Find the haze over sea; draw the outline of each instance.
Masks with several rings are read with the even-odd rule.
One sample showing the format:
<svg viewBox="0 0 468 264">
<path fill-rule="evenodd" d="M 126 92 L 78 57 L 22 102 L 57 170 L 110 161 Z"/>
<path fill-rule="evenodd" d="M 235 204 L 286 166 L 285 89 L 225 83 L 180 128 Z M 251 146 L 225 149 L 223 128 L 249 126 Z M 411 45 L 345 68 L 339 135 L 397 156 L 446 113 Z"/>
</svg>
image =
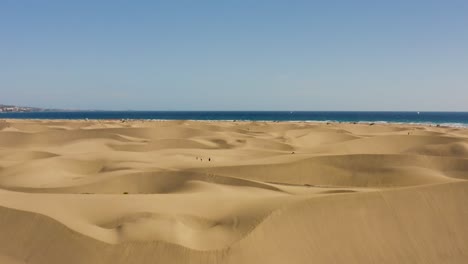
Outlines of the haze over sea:
<svg viewBox="0 0 468 264">
<path fill-rule="evenodd" d="M 12 113 L 1 113 L 0 118 L 31 119 L 129 119 L 152 120 L 233 120 L 256 121 L 307 121 L 330 122 L 368 122 L 391 123 L 403 123 L 433 125 L 440 125 L 458 127 L 468 127 L 468 112 L 394 112 L 372 111 L 55 111 L 51 112 L 34 112 Z"/>
</svg>

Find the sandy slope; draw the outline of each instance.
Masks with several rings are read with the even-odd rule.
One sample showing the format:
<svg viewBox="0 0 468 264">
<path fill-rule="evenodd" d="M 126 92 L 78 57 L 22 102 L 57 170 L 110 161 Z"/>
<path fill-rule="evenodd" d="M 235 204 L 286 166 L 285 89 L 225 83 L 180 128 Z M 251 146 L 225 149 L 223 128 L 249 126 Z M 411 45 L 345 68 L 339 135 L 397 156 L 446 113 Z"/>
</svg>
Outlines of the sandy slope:
<svg viewBox="0 0 468 264">
<path fill-rule="evenodd" d="M 0 120 L 0 263 L 326 263 L 468 263 L 468 257 L 468 148 L 468 134 L 466 130 L 451 128 L 385 125 L 241 122 L 146 121 L 26 121 Z"/>
</svg>

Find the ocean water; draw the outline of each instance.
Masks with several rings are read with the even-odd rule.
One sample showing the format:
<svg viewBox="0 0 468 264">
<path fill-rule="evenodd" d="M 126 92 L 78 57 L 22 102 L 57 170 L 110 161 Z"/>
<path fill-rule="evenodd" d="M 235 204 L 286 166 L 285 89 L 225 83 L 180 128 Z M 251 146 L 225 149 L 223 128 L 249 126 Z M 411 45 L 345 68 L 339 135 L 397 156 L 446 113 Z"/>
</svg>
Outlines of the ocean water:
<svg viewBox="0 0 468 264">
<path fill-rule="evenodd" d="M 18 113 L 0 113 L 0 118 L 31 119 L 133 119 L 156 120 L 234 120 L 257 121 L 308 121 L 331 122 L 360 122 L 403 123 L 437 125 L 460 127 L 468 127 L 468 112 L 392 112 L 336 111 L 65 111 L 61 112 L 40 112 Z"/>
</svg>

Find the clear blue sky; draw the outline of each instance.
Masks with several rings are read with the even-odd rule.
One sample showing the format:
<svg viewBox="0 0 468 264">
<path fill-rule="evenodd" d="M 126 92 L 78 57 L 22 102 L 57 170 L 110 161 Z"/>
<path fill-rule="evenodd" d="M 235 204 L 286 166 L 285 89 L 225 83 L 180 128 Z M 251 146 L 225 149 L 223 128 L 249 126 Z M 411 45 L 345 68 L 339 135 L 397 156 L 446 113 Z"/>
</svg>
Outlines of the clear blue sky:
<svg viewBox="0 0 468 264">
<path fill-rule="evenodd" d="M 150 110 L 417 110 L 468 111 L 468 0 L 433 1 L 429 0 L 305 1 L 237 1 L 193 1 L 90 1 L 86 0 L 72 1 L 37 1 L 1 0 L 0 5 L 0 103 L 46 107 L 79 109 Z"/>
</svg>

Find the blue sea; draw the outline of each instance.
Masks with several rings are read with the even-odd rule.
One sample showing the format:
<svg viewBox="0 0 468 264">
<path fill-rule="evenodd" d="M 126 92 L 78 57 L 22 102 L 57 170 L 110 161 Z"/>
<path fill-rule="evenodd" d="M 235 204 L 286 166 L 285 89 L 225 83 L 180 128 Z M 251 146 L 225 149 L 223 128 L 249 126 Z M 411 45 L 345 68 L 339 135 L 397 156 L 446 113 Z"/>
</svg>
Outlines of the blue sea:
<svg viewBox="0 0 468 264">
<path fill-rule="evenodd" d="M 31 119 L 133 119 L 156 120 L 240 120 L 247 121 L 301 121 L 336 122 L 364 122 L 387 123 L 406 123 L 415 124 L 438 125 L 458 127 L 468 127 L 468 112 L 387 112 L 353 111 L 59 111 L 55 112 L 37 112 L 15 113 L 0 113 L 0 118 Z"/>
</svg>

